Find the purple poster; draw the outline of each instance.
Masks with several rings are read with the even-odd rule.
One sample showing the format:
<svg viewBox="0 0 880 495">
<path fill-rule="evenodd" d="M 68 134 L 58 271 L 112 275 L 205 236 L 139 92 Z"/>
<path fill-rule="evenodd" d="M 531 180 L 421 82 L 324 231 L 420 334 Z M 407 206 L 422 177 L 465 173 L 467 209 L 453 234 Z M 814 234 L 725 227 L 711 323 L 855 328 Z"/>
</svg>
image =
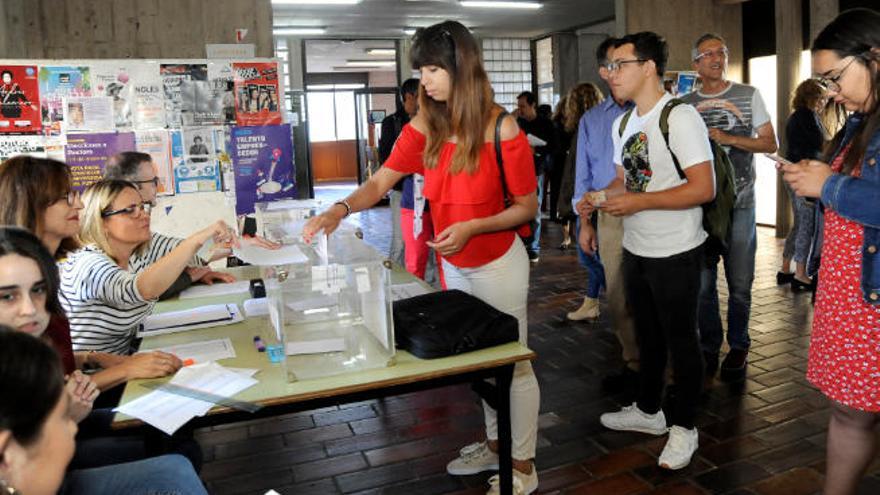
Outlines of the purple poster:
<svg viewBox="0 0 880 495">
<path fill-rule="evenodd" d="M 255 212 L 254 203 L 295 197 L 296 193 L 293 157 L 293 146 L 289 124 L 255 127 L 232 127 L 232 158 L 235 177 L 236 205 L 236 213 L 240 215 Z"/>
<path fill-rule="evenodd" d="M 102 179 L 105 164 L 110 157 L 120 152 L 136 150 L 135 143 L 135 135 L 132 131 L 122 133 L 105 133 L 71 134 L 67 135 L 67 145 L 65 149 L 65 158 L 72 175 L 72 188 L 81 191 L 86 187 Z"/>
</svg>

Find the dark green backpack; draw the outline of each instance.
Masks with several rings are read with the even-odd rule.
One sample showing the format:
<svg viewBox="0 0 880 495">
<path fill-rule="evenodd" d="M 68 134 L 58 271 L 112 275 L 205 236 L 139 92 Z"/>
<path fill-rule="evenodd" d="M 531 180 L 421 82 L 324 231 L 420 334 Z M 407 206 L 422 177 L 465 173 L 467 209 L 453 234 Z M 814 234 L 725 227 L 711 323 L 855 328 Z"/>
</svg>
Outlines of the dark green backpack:
<svg viewBox="0 0 880 495">
<path fill-rule="evenodd" d="M 733 165 L 726 151 L 716 141 L 710 140 L 712 150 L 715 181 L 715 198 L 711 201 L 703 204 L 703 227 L 708 235 L 706 250 L 707 256 L 718 256 L 727 252 L 732 224 L 734 207 L 736 200 L 736 195 Z M 672 109 L 681 104 L 687 104 L 679 99 L 671 99 L 663 107 L 659 120 L 659 126 L 668 150 L 671 155 L 680 179 L 687 179 L 676 156 L 669 146 L 669 131 L 668 118 Z M 622 136 L 633 109 L 629 109 L 622 119 L 618 135 Z"/>
</svg>

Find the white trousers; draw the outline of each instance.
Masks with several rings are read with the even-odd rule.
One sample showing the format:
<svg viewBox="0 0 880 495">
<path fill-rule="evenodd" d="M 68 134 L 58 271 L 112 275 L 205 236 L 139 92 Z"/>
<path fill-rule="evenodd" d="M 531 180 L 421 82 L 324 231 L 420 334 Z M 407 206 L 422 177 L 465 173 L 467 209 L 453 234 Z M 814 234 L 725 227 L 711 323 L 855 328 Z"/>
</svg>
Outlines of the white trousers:
<svg viewBox="0 0 880 495">
<path fill-rule="evenodd" d="M 443 259 L 443 268 L 447 289 L 458 289 L 478 297 L 500 311 L 510 314 L 518 319 L 519 327 L 519 342 L 527 346 L 527 304 L 529 280 L 529 261 L 523 244 L 517 237 L 505 254 L 485 265 L 473 268 L 457 267 Z M 527 460 L 535 458 L 540 400 L 539 386 L 530 362 L 526 361 L 515 364 L 510 394 L 512 443 L 512 458 L 519 460 Z M 484 402 L 484 408 L 487 438 L 494 441 L 498 438 L 496 412 Z"/>
</svg>

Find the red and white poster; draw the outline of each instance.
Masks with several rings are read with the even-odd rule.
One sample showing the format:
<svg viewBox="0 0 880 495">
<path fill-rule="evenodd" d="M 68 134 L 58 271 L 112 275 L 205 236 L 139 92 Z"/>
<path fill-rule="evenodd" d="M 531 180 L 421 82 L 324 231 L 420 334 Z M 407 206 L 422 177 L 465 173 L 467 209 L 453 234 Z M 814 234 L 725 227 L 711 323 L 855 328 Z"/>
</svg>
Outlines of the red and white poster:
<svg viewBox="0 0 880 495">
<path fill-rule="evenodd" d="M 235 108 L 236 123 L 240 126 L 280 125 L 282 121 L 279 103 L 281 99 L 278 75 L 278 64 L 274 62 L 243 62 L 233 64 Z"/>
<path fill-rule="evenodd" d="M 38 71 L 36 66 L 8 66 L 0 65 L 0 133 L 40 133 L 42 126 L 40 107 Z"/>
</svg>

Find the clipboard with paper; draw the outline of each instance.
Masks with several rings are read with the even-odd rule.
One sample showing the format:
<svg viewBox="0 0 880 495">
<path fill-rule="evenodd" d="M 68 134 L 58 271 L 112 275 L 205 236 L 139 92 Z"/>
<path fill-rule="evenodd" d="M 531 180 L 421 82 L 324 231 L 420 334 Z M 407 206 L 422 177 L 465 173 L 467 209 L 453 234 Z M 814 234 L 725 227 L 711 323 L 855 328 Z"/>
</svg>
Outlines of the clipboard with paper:
<svg viewBox="0 0 880 495">
<path fill-rule="evenodd" d="M 216 304 L 203 306 L 185 310 L 155 314 L 147 317 L 137 334 L 138 338 L 155 335 L 181 332 L 203 328 L 207 328 L 238 323 L 244 319 L 236 304 Z"/>
</svg>

